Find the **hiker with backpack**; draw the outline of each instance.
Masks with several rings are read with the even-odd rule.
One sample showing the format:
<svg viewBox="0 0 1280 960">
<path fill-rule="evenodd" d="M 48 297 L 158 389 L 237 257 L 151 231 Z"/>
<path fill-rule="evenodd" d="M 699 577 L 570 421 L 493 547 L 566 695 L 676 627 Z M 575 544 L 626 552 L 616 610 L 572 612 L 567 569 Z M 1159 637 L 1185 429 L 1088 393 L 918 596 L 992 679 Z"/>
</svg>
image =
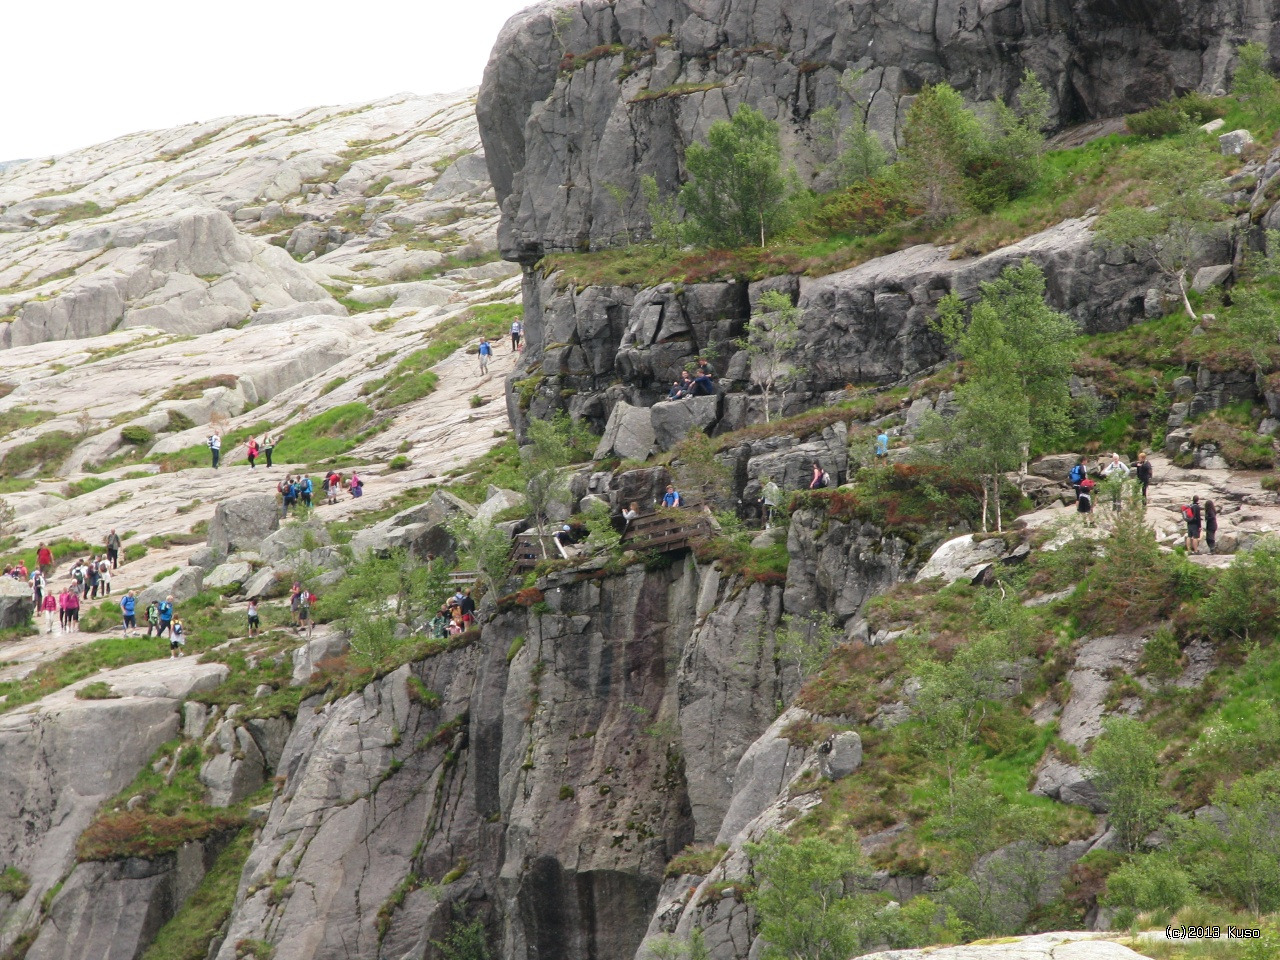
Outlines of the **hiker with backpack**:
<svg viewBox="0 0 1280 960">
<path fill-rule="evenodd" d="M 290 507 L 296 507 L 297 489 L 294 479 L 291 475 L 287 475 L 284 479 L 278 483 L 277 490 L 282 498 L 282 519 L 287 518 Z"/>
<path fill-rule="evenodd" d="M 79 611 L 81 603 L 80 598 L 74 590 L 69 590 L 66 595 L 66 632 L 71 632 L 73 628 L 77 633 L 79 630 Z"/>
<path fill-rule="evenodd" d="M 111 592 L 111 569 L 109 564 L 105 558 L 99 560 L 98 568 L 99 576 L 99 584 L 103 597 L 109 596 Z"/>
<path fill-rule="evenodd" d="M 47 578 L 53 571 L 54 560 L 50 548 L 43 542 L 39 544 L 37 552 L 37 564 L 41 573 Z"/>
<path fill-rule="evenodd" d="M 171 659 L 179 658 L 183 656 L 182 648 L 185 644 L 185 633 L 183 625 L 180 620 L 173 621 L 170 633 L 170 641 Z"/>
<path fill-rule="evenodd" d="M 298 612 L 299 629 L 305 631 L 306 639 L 311 639 L 312 633 L 312 620 L 311 615 L 313 603 L 317 600 L 316 596 L 307 589 L 303 589 L 300 594 Z"/>
<path fill-rule="evenodd" d="M 1181 506 L 1182 517 L 1186 523 L 1187 531 L 1185 540 L 1187 554 L 1194 554 L 1198 552 L 1201 531 L 1202 513 L 1198 495 L 1194 495 L 1190 504 Z"/>
<path fill-rule="evenodd" d="M 160 634 L 160 624 L 158 608 L 158 603 L 152 600 L 147 606 L 145 613 L 147 628 L 146 636 L 150 638 L 154 632 L 157 639 Z"/>
<path fill-rule="evenodd" d="M 1093 522 L 1092 514 L 1093 508 L 1093 492 L 1097 482 L 1086 476 L 1082 481 L 1077 493 L 1077 513 L 1083 516 L 1085 525 L 1092 526 Z"/>
<path fill-rule="evenodd" d="M 479 366 L 481 376 L 487 376 L 489 362 L 492 356 L 492 349 L 487 338 L 482 336 L 480 339 L 478 351 L 479 357 Z"/>
<path fill-rule="evenodd" d="M 823 489 L 829 486 L 831 481 L 829 473 L 823 469 L 819 463 L 815 461 L 812 465 L 812 477 L 809 486 L 809 490 Z"/>
<path fill-rule="evenodd" d="M 1086 458 L 1082 456 L 1072 468 L 1069 473 L 1068 480 L 1072 487 L 1078 500 L 1081 492 L 1081 485 L 1087 477 L 1087 471 Z"/>
<path fill-rule="evenodd" d="M 41 604 L 41 609 L 44 615 L 45 631 L 48 634 L 53 634 L 55 614 L 59 612 L 59 598 L 55 597 L 53 593 L 49 592 L 44 597 Z"/>
<path fill-rule="evenodd" d="M 363 492 L 363 483 L 357 475 L 353 472 L 350 479 L 349 486 L 350 495 L 352 499 L 361 497 Z"/>
<path fill-rule="evenodd" d="M 120 553 L 122 545 L 121 539 L 114 528 L 110 532 L 106 541 L 107 556 L 113 570 L 117 569 L 120 564 Z"/>
<path fill-rule="evenodd" d="M 120 603 L 123 621 L 124 636 L 132 637 L 136 628 L 136 599 L 134 591 L 130 591 L 125 594 Z"/>
<path fill-rule="evenodd" d="M 306 476 L 302 478 L 300 486 L 300 494 L 303 505 L 308 509 L 312 508 L 313 485 L 310 477 Z"/>
<path fill-rule="evenodd" d="M 259 452 L 259 445 L 257 441 L 254 437 L 250 437 L 247 442 L 246 446 L 247 450 L 247 458 L 251 469 L 256 469 L 255 463 Z"/>
<path fill-rule="evenodd" d="M 269 430 L 264 436 L 262 440 L 261 449 L 266 461 L 266 467 L 271 469 L 273 452 L 275 445 L 275 438 Z"/>
<path fill-rule="evenodd" d="M 251 638 L 259 635 L 261 628 L 260 616 L 258 609 L 258 604 L 256 599 L 252 599 L 248 601 L 247 616 L 248 633 Z"/>
<path fill-rule="evenodd" d="M 163 636 L 166 630 L 168 630 L 172 641 L 173 635 L 172 625 L 174 617 L 173 596 L 169 595 L 157 605 L 157 612 L 159 620 L 159 624 L 156 636 L 158 638 Z"/>
<path fill-rule="evenodd" d="M 221 443 L 221 437 L 216 431 L 211 433 L 206 443 L 211 452 L 212 466 L 216 470 L 219 466 Z"/>
</svg>

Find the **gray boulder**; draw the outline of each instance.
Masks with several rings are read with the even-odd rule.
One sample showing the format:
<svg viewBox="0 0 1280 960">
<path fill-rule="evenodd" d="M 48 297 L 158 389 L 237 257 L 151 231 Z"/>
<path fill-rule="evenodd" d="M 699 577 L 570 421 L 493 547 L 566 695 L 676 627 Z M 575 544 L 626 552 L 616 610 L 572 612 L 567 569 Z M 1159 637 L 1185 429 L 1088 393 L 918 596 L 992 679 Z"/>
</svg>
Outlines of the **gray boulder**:
<svg viewBox="0 0 1280 960">
<path fill-rule="evenodd" d="M 207 572 L 212 570 L 226 559 L 226 556 L 207 546 L 192 553 L 188 559 L 188 565 L 199 567 Z"/>
<path fill-rule="evenodd" d="M 508 509 L 521 506 L 524 502 L 524 495 L 516 491 L 496 489 L 491 490 L 489 497 L 475 512 L 476 519 L 491 522 L 499 514 Z"/>
<path fill-rule="evenodd" d="M 1218 140 L 1221 153 L 1225 156 L 1238 156 L 1249 146 L 1255 142 L 1251 133 L 1245 129 L 1239 129 L 1219 136 Z"/>
<path fill-rule="evenodd" d="M 656 435 L 649 409 L 634 406 L 621 400 L 613 407 L 603 434 L 595 452 L 595 459 L 600 460 L 615 456 L 625 459 L 642 462 L 648 459 L 655 447 Z"/>
<path fill-rule="evenodd" d="M 265 783 L 266 765 L 262 752 L 248 730 L 241 726 L 236 726 L 233 732 L 226 730 L 232 722 L 224 721 L 215 737 L 219 742 L 220 752 L 205 763 L 200 772 L 199 779 L 209 789 L 209 805 L 216 807 L 226 807 L 236 803 L 258 790 Z"/>
<path fill-rule="evenodd" d="M 649 411 L 651 419 L 655 445 L 660 452 L 671 449 L 695 431 L 708 434 L 719 418 L 721 401 L 721 395 L 692 397 L 674 401 L 666 401 L 655 404 Z"/>
<path fill-rule="evenodd" d="M 1234 268 L 1230 263 L 1201 267 L 1195 272 L 1191 288 L 1197 292 L 1204 293 L 1213 287 L 1223 285 L 1231 275 Z"/>
<path fill-rule="evenodd" d="M 262 539 L 258 550 L 264 562 L 272 564 L 278 563 L 301 550 L 311 551 L 323 546 L 328 546 L 332 541 L 323 522 L 314 515 L 305 522 L 286 522 L 270 535 Z"/>
<path fill-rule="evenodd" d="M 275 569 L 268 566 L 259 570 L 248 579 L 242 586 L 240 593 L 246 600 L 253 599 L 268 599 L 285 595 L 288 589 L 288 584 L 279 578 Z"/>
<path fill-rule="evenodd" d="M 862 741 L 858 734 L 852 731 L 846 731 L 829 736 L 817 749 L 819 766 L 822 776 L 829 780 L 840 780 L 858 770 L 862 764 L 863 754 Z"/>
<path fill-rule="evenodd" d="M 137 596 L 137 608 L 142 611 L 149 603 L 162 601 L 168 596 L 172 596 L 176 604 L 190 599 L 200 593 L 203 587 L 204 572 L 200 567 L 182 567 L 174 573 L 140 591 Z"/>
<path fill-rule="evenodd" d="M 976 541 L 973 536 L 967 534 L 942 543 L 915 577 L 916 583 L 938 578 L 946 585 L 961 580 L 975 582 L 981 578 L 994 563 L 998 562 L 1007 551 L 1005 542 L 997 537 Z"/>
<path fill-rule="evenodd" d="M 270 494 L 252 494 L 222 502 L 216 507 L 209 529 L 207 546 L 222 557 L 241 550 L 256 550 L 261 542 L 280 527 L 279 508 L 275 496 Z"/>
<path fill-rule="evenodd" d="M 31 589 L 27 584 L 8 576 L 0 578 L 0 629 L 11 629 L 24 626 L 30 623 L 33 613 L 33 597 Z"/>
<path fill-rule="evenodd" d="M 203 588 L 219 589 L 245 583 L 253 575 L 253 569 L 250 564 L 242 562 L 235 563 L 224 563 L 217 566 L 204 577 Z"/>
<path fill-rule="evenodd" d="M 1031 792 L 1036 795 L 1051 798 L 1070 805 L 1084 806 L 1094 813 L 1106 813 L 1106 808 L 1096 787 L 1084 774 L 1079 767 L 1052 758 L 1042 766 Z"/>
</svg>

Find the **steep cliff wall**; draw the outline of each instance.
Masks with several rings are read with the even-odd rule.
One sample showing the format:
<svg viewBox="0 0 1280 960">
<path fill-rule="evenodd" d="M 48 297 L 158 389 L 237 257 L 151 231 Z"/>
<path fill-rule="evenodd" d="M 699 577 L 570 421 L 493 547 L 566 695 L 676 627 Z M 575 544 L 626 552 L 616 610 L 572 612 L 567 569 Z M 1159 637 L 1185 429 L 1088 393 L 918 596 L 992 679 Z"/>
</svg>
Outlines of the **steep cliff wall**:
<svg viewBox="0 0 1280 960">
<path fill-rule="evenodd" d="M 816 144 L 810 122 L 815 110 L 834 105 L 848 119 L 857 108 L 836 83 L 847 67 L 866 71 L 855 93 L 864 117 L 886 144 L 894 144 L 910 95 L 923 84 L 946 81 L 974 101 L 1012 96 L 1025 69 L 1033 69 L 1050 91 L 1055 118 L 1063 124 L 1110 116 L 1148 105 L 1176 91 L 1218 89 L 1227 81 L 1235 45 L 1250 40 L 1269 41 L 1276 31 L 1276 0 L 1176 0 L 1000 0 L 990 3 L 895 0 L 793 0 L 763 4 L 748 0 L 552 0 L 512 17 L 492 52 L 477 107 L 491 177 L 504 210 L 499 242 L 507 258 L 531 262 L 547 252 L 617 244 L 646 219 L 639 178 L 650 173 L 668 191 L 679 185 L 685 147 L 746 101 L 781 123 L 785 153 L 805 175 L 813 170 Z M 623 202 L 615 201 L 606 185 L 623 190 Z"/>
</svg>

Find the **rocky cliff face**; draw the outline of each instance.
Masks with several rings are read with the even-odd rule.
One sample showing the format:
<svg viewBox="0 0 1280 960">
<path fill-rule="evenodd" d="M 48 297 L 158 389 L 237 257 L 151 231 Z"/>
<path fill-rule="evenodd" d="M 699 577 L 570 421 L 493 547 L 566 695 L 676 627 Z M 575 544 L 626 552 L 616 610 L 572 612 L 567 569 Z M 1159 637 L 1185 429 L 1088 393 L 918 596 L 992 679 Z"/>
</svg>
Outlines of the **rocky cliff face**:
<svg viewBox="0 0 1280 960">
<path fill-rule="evenodd" d="M 685 147 L 746 101 L 780 123 L 785 153 L 805 175 L 813 170 L 818 148 L 810 121 L 815 111 L 833 105 L 847 118 L 857 109 L 885 144 L 894 144 L 911 94 L 923 84 L 945 81 L 975 101 L 1012 96 L 1025 69 L 1034 70 L 1051 93 L 1054 114 L 1060 125 L 1116 115 L 1190 88 L 1210 91 L 1226 85 L 1235 46 L 1249 40 L 1268 41 L 1276 28 L 1277 6 L 1272 0 L 1145 2 L 1141 0 L 1055 0 L 919 3 L 912 0 L 796 0 L 768 5 L 742 0 L 553 0 L 512 17 L 494 47 L 477 106 L 489 167 L 503 211 L 500 241 L 505 256 L 530 263 L 545 253 L 618 244 L 647 221 L 639 180 L 648 173 L 668 192 L 679 185 Z M 837 81 L 848 67 L 865 71 L 853 101 L 839 90 Z M 624 193 L 616 202 L 606 185 Z"/>
</svg>

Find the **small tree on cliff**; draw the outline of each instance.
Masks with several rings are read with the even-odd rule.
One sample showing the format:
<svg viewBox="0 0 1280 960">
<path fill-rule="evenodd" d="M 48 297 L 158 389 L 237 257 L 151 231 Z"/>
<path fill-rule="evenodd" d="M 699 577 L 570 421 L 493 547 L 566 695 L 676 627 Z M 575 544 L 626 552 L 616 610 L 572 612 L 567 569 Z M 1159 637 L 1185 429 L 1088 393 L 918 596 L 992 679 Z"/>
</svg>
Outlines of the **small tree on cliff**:
<svg viewBox="0 0 1280 960">
<path fill-rule="evenodd" d="M 780 406 L 788 388 L 804 371 L 790 360 L 791 353 L 799 342 L 799 324 L 800 312 L 787 295 L 779 291 L 767 291 L 759 300 L 759 310 L 749 323 L 747 337 L 737 342 L 751 357 L 751 379 L 760 385 L 763 393 L 765 421 L 770 422 L 773 394 L 778 393 Z"/>
<path fill-rule="evenodd" d="M 1030 260 L 1005 268 L 997 279 L 982 284 L 980 297 L 967 316 L 964 302 L 953 293 L 941 301 L 935 327 L 964 362 L 968 381 L 957 391 L 958 414 L 949 425 L 934 425 L 956 465 L 983 476 L 983 523 L 986 530 L 988 494 L 995 499 L 996 528 L 1001 530 L 1000 475 L 1024 463 L 1032 443 L 1053 441 L 1066 433 L 1070 422 L 1069 377 L 1078 349 L 1075 343 L 1078 333 L 1074 321 L 1046 304 L 1043 272 Z"/>
<path fill-rule="evenodd" d="M 709 130 L 707 144 L 693 143 L 686 150 L 685 161 L 690 180 L 681 188 L 680 201 L 687 214 L 690 238 L 696 242 L 722 246 L 738 246 L 758 242 L 763 248 L 768 237 L 781 228 L 787 219 L 787 184 L 783 175 L 777 124 L 769 120 L 759 111 L 744 103 L 738 107 L 731 120 L 714 122 Z"/>
<path fill-rule="evenodd" d="M 1161 142 L 1151 149 L 1139 174 L 1146 181 L 1149 206 L 1128 205 L 1119 207 L 1101 216 L 1096 227 L 1099 241 L 1105 248 L 1126 252 L 1139 261 L 1148 263 L 1176 285 L 1186 313 L 1194 320 L 1196 315 L 1188 296 L 1188 273 L 1202 240 L 1223 230 L 1228 208 L 1209 191 L 1216 172 L 1213 154 L 1201 140 Z"/>
</svg>

